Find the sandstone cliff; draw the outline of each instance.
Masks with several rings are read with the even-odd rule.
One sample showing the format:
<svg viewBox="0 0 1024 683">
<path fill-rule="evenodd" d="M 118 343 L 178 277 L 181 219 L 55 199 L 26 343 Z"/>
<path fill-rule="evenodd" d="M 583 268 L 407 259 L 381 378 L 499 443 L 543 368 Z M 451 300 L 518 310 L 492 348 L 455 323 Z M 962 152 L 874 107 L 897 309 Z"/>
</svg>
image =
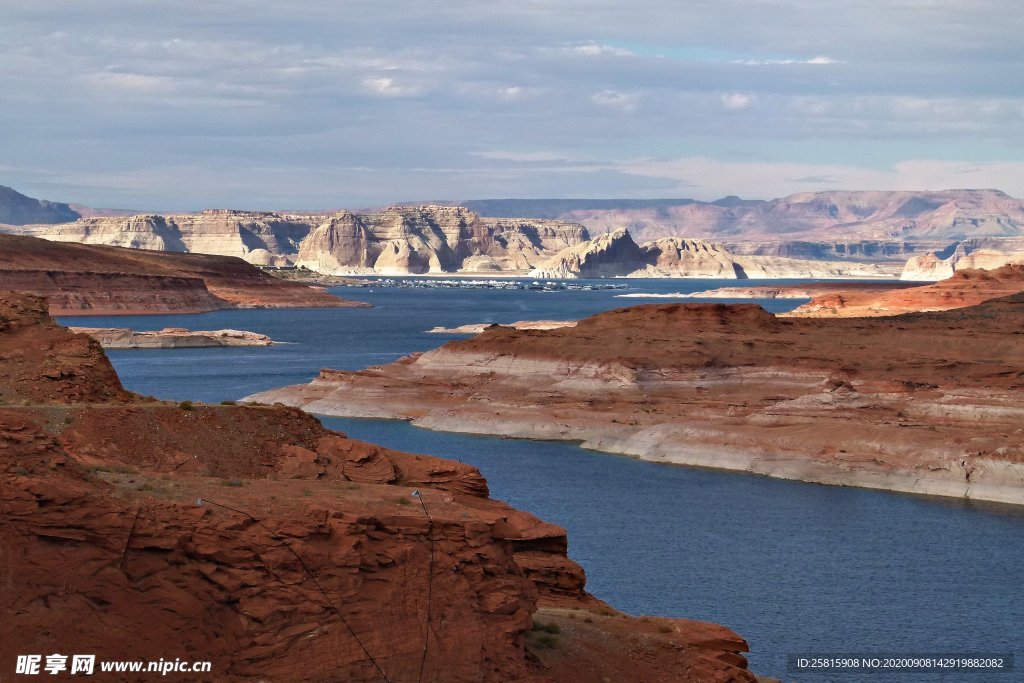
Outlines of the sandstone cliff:
<svg viewBox="0 0 1024 683">
<path fill-rule="evenodd" d="M 75 211 L 67 204 L 38 200 L 24 195 L 6 186 L 0 186 L 0 224 L 15 225 L 60 223 L 77 220 L 81 215 Z"/>
<path fill-rule="evenodd" d="M 24 653 L 94 653 L 99 660 L 210 660 L 213 672 L 189 680 L 580 682 L 612 677 L 625 681 L 755 681 L 745 667 L 743 640 L 723 627 L 676 619 L 637 620 L 618 613 L 586 593 L 584 571 L 566 556 L 567 540 L 563 529 L 488 498 L 487 485 L 476 469 L 459 463 L 388 450 L 331 432 L 300 411 L 278 407 L 198 406 L 143 400 L 124 391 L 95 341 L 54 325 L 41 299 L 18 294 L 0 297 L 0 376 L 0 458 L 0 660 L 10 662 Z M 535 618 L 564 625 L 559 636 L 542 641 L 530 630 Z M 551 646 L 586 658 L 550 656 Z"/>
<path fill-rule="evenodd" d="M 344 211 L 328 216 L 218 210 L 207 210 L 200 214 L 115 216 L 85 218 L 60 225 L 5 226 L 5 231 L 57 241 L 100 244 L 150 250 L 199 253 L 240 257 L 254 264 L 277 266 L 296 264 L 327 274 L 360 274 L 375 273 L 395 275 L 466 271 L 525 271 L 544 258 L 590 237 L 581 225 L 559 221 L 516 219 L 482 219 L 465 208 L 427 205 L 391 207 L 379 212 L 359 214 Z"/>
<path fill-rule="evenodd" d="M 543 278 L 594 278 L 622 276 L 647 267 L 645 259 L 646 253 L 635 243 L 627 230 L 620 229 L 574 246 L 568 247 L 530 271 L 530 277 Z"/>
<path fill-rule="evenodd" d="M 255 400 L 284 402 L 321 414 L 408 419 L 425 428 L 582 442 L 585 447 L 663 462 L 732 469 L 785 478 L 1024 504 L 1024 346 L 1018 338 L 1024 326 L 1024 292 L 956 310 L 870 318 L 828 319 L 775 317 L 755 305 L 689 304 L 648 305 L 612 311 L 579 321 L 574 327 L 543 331 L 488 327 L 480 336 L 359 373 L 324 370 L 314 382 L 255 395 Z"/>
<path fill-rule="evenodd" d="M 34 293 L 48 298 L 52 309 L 59 314 L 94 314 L 210 311 L 225 308 L 295 307 L 342 307 L 367 305 L 337 298 L 320 289 L 274 278 L 240 259 L 230 257 L 150 251 L 93 245 L 62 244 L 36 238 L 0 234 L 0 288 Z"/>
<path fill-rule="evenodd" d="M 317 222 L 317 217 L 287 216 L 274 213 L 224 210 L 207 210 L 200 214 L 112 216 L 85 218 L 69 223 L 51 226 L 25 226 L 16 232 L 54 241 L 104 245 L 162 251 L 187 252 L 239 257 L 257 265 L 287 265 L 303 239 Z"/>
<path fill-rule="evenodd" d="M 722 244 L 700 240 L 671 237 L 637 245 L 628 230 L 620 229 L 564 249 L 530 271 L 530 276 L 540 278 L 598 278 L 603 277 L 744 279 L 749 278 L 826 278 L 893 277 L 898 271 L 896 264 L 878 264 L 850 261 L 824 261 L 768 256 L 734 255 Z"/>
<path fill-rule="evenodd" d="M 483 220 L 462 207 L 420 206 L 416 207 L 392 207 L 375 214 L 340 213 L 319 224 L 301 244 L 295 263 L 319 272 L 331 274 L 416 274 L 450 272 L 461 270 L 474 272 L 524 271 L 544 257 L 562 248 L 587 239 L 588 235 L 581 226 L 557 221 L 520 220 L 512 219 Z"/>
<path fill-rule="evenodd" d="M 929 281 L 940 280 L 950 277 L 957 271 L 963 269 L 995 269 L 1007 264 L 1024 263 L 1024 238 L 979 238 L 961 241 L 945 249 L 910 258 L 907 262 L 900 279 L 914 281 Z"/>
</svg>

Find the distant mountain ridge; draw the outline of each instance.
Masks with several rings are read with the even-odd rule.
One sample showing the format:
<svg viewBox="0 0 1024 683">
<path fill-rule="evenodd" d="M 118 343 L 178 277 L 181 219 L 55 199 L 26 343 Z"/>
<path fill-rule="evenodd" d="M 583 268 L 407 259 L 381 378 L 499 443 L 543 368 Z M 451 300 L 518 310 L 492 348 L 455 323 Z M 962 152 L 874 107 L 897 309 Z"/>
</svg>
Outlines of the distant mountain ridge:
<svg viewBox="0 0 1024 683">
<path fill-rule="evenodd" d="M 475 200 L 461 203 L 483 216 L 507 215 L 507 210 L 524 217 L 541 217 L 579 222 L 596 235 L 627 227 L 638 240 L 647 241 L 673 236 L 734 241 L 839 240 L 960 240 L 975 237 L 1014 237 L 1024 235 L 1024 201 L 992 189 L 932 191 L 835 191 L 800 193 L 773 200 L 744 200 L 732 195 L 709 203 L 690 199 L 616 200 L 601 199 Z"/>
<path fill-rule="evenodd" d="M 82 216 L 65 203 L 59 203 L 35 199 L 22 194 L 9 187 L 0 186 L 0 224 L 16 225 L 37 224 L 49 224 L 62 223 L 76 220 Z"/>
</svg>

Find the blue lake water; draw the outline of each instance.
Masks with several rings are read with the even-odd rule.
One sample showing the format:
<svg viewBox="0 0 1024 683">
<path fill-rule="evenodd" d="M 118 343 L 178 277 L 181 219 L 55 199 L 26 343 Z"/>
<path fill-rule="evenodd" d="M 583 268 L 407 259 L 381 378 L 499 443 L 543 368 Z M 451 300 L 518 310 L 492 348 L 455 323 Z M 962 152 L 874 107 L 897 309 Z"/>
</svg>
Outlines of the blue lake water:
<svg viewBox="0 0 1024 683">
<path fill-rule="evenodd" d="M 460 459 L 479 467 L 490 482 L 492 495 L 569 529 L 570 555 L 586 568 L 591 592 L 630 613 L 686 617 L 724 623 L 749 639 L 751 667 L 760 674 L 801 681 L 1024 681 L 1021 669 L 1007 674 L 788 674 L 787 653 L 1024 653 L 1024 509 L 807 484 L 730 473 L 660 465 L 584 450 L 567 443 L 523 441 L 422 431 L 403 422 L 324 418 L 325 424 L 356 437 L 395 448 Z M 61 318 L 67 324 L 155 329 L 170 326 L 210 329 L 230 327 L 264 333 L 289 344 L 263 348 L 110 351 L 110 356 L 128 389 L 169 399 L 218 402 L 284 384 L 308 381 L 323 367 L 358 369 L 439 345 L 451 337 L 424 333 L 429 327 L 529 319 L 570 319 L 647 300 L 614 298 L 622 291 L 551 292 L 424 289 L 340 289 L 337 294 L 373 303 L 375 308 L 224 311 L 198 315 L 180 315 Z M 634 292 L 696 291 L 736 281 L 626 281 Z M 770 310 L 786 310 L 799 301 L 762 302 Z"/>
</svg>

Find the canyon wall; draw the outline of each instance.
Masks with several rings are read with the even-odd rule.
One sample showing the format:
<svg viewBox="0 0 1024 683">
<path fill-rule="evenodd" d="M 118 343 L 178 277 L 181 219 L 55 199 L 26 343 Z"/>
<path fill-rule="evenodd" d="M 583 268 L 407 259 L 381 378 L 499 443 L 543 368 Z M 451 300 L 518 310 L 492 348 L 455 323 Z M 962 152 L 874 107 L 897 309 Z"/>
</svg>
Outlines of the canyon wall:
<svg viewBox="0 0 1024 683">
<path fill-rule="evenodd" d="M 428 206 L 390 207 L 379 212 L 358 214 L 346 211 L 327 216 L 220 210 L 207 210 L 200 214 L 91 217 L 57 225 L 4 226 L 3 231 L 56 241 L 119 246 L 138 249 L 236 256 L 260 266 L 285 266 L 296 264 L 326 274 L 415 274 L 466 271 L 525 271 L 544 258 L 589 238 L 587 230 L 578 224 L 553 220 L 509 219 L 482 219 L 464 207 Z"/>
<path fill-rule="evenodd" d="M 747 643 L 724 627 L 681 619 L 638 619 L 622 614 L 586 592 L 584 569 L 567 557 L 566 530 L 489 498 L 486 481 L 475 468 L 456 462 L 389 450 L 332 432 L 301 411 L 280 407 L 175 404 L 140 397 L 125 391 L 96 341 L 54 324 L 41 298 L 7 293 L 0 298 L 0 542 L 0 661 L 13 667 L 16 656 L 31 653 L 93 653 L 99 662 L 124 659 L 210 661 L 213 671 L 189 680 L 404 681 L 583 683 L 595 680 L 756 682 L 742 655 Z"/>
<path fill-rule="evenodd" d="M 934 281 L 951 277 L 955 272 L 965 269 L 981 269 L 992 270 L 1008 264 L 1017 264 L 1024 263 L 1024 236 L 1015 238 L 977 238 L 961 241 L 946 248 L 910 258 L 907 262 L 901 275 L 901 279 L 913 281 Z"/>
<path fill-rule="evenodd" d="M 863 278 L 895 277 L 899 272 L 899 263 L 872 263 L 857 261 L 829 261 L 757 255 L 736 255 L 720 243 L 676 237 L 668 237 L 638 245 L 628 230 L 620 229 L 566 248 L 536 266 L 528 275 L 539 278 L 585 278 L 608 277 L 745 279 L 752 278 Z"/>
</svg>

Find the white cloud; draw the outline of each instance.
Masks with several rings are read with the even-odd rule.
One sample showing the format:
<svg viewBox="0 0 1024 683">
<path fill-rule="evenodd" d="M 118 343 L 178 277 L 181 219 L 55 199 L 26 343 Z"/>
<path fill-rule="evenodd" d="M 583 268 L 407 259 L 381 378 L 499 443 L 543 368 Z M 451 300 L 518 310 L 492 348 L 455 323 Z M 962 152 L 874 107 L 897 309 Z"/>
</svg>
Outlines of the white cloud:
<svg viewBox="0 0 1024 683">
<path fill-rule="evenodd" d="M 779 65 L 830 65 L 843 64 L 847 62 L 826 56 L 818 56 L 808 59 L 747 59 L 731 60 L 729 63 L 750 66 Z"/>
<path fill-rule="evenodd" d="M 561 51 L 571 54 L 590 57 L 601 56 L 633 56 L 636 54 L 627 49 L 605 44 L 593 42 L 562 47 Z"/>
<path fill-rule="evenodd" d="M 392 78 L 383 77 L 381 78 L 369 78 L 362 81 L 364 88 L 369 92 L 373 94 L 385 97 L 407 97 L 416 95 L 422 93 L 422 87 L 413 85 L 401 84 Z"/>
<path fill-rule="evenodd" d="M 720 102 L 725 108 L 732 111 L 736 111 L 750 108 L 756 103 L 756 97 L 750 94 L 734 92 L 732 93 L 725 93 L 720 96 Z"/>
<path fill-rule="evenodd" d="M 552 152 L 521 152 L 501 150 L 487 150 L 480 152 L 471 152 L 470 155 L 486 159 L 522 162 L 570 162 L 574 160 L 566 156 Z"/>
<path fill-rule="evenodd" d="M 620 110 L 626 112 L 635 112 L 638 106 L 640 97 L 637 93 L 626 93 L 614 90 L 608 89 L 593 94 L 590 99 L 594 103 L 601 106 Z"/>
</svg>

